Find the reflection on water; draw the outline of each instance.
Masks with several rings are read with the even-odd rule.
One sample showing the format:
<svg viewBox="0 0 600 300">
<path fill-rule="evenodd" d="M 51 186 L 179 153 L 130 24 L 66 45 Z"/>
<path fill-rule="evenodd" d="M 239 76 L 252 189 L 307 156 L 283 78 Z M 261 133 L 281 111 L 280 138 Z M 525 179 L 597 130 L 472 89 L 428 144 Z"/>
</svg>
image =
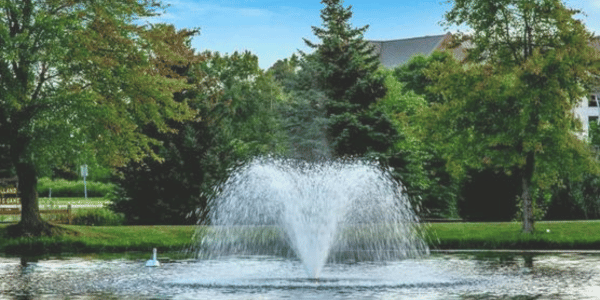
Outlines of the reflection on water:
<svg viewBox="0 0 600 300">
<path fill-rule="evenodd" d="M 327 264 L 319 280 L 308 279 L 300 262 L 293 260 L 271 257 L 234 257 L 218 260 L 200 260 L 159 258 L 163 264 L 161 268 L 148 268 L 143 265 L 148 256 L 129 256 L 125 258 L 92 256 L 31 258 L 0 257 L 0 299 L 208 299 L 422 299 L 520 299 L 600 299 L 600 254 L 455 253 L 451 254 L 436 254 L 417 260 L 407 260 L 391 262 L 364 262 L 348 264 Z"/>
</svg>

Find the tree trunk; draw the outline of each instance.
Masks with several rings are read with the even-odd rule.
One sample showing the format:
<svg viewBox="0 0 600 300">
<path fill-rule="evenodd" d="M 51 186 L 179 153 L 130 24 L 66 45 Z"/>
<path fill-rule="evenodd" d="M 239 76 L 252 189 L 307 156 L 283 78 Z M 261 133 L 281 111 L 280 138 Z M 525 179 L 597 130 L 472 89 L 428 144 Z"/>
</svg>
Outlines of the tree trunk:
<svg viewBox="0 0 600 300">
<path fill-rule="evenodd" d="M 524 233 L 533 233 L 534 228 L 533 202 L 531 192 L 531 181 L 532 181 L 535 164 L 535 154 L 532 152 L 527 154 L 526 161 L 522 176 L 522 193 L 521 198 L 523 206 L 522 209 L 522 214 L 523 218 L 522 229 Z"/>
<path fill-rule="evenodd" d="M 21 162 L 15 165 L 18 178 L 18 185 L 20 196 L 22 209 L 21 210 L 21 220 L 17 226 L 18 229 L 15 235 L 24 236 L 30 236 L 51 235 L 51 226 L 41 218 L 39 210 L 39 202 L 36 188 L 37 186 L 37 173 L 34 164 Z"/>
</svg>

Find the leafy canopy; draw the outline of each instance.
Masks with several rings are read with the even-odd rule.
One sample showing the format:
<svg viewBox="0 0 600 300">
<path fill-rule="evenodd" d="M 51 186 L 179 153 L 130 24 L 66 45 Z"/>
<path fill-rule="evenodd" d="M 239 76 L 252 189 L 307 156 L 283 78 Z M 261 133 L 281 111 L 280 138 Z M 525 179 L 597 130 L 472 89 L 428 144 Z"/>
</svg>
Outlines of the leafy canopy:
<svg viewBox="0 0 600 300">
<path fill-rule="evenodd" d="M 598 72 L 598 54 L 590 45 L 592 36 L 581 22 L 573 17 L 578 12 L 568 8 L 559 0 L 454 0 L 452 9 L 446 14 L 447 25 L 465 25 L 473 29 L 469 35 L 459 35 L 459 41 L 470 43 L 466 65 L 452 61 L 431 65 L 428 75 L 433 81 L 430 91 L 434 94 L 443 95 L 445 104 L 433 105 L 427 120 L 434 121 L 425 125 L 433 133 L 432 137 L 444 146 L 447 159 L 456 172 L 465 166 L 502 169 L 507 172 L 515 171 L 522 180 L 524 231 L 529 232 L 533 230 L 533 214 L 531 203 L 535 182 L 539 188 L 556 183 L 558 179 L 558 169 L 582 165 L 576 160 L 589 158 L 588 153 L 574 134 L 578 124 L 572 112 L 575 106 L 587 92 L 587 88 Z"/>
<path fill-rule="evenodd" d="M 121 165 L 131 159 L 137 159 L 152 153 L 150 145 L 156 142 L 139 131 L 139 125 L 152 124 L 162 131 L 170 131 L 167 119 L 182 120 L 191 118 L 194 113 L 185 103 L 173 101 L 173 92 L 186 88 L 186 83 L 173 73 L 171 66 L 187 64 L 192 52 L 189 48 L 189 38 L 195 31 L 176 31 L 168 25 L 136 25 L 142 18 L 154 15 L 160 7 L 158 2 L 125 0 L 115 1 L 7 1 L 0 2 L 0 76 L 0 144 L 8 144 L 15 155 L 40 167 L 59 160 L 69 160 L 85 152 L 100 157 L 108 165 Z"/>
</svg>

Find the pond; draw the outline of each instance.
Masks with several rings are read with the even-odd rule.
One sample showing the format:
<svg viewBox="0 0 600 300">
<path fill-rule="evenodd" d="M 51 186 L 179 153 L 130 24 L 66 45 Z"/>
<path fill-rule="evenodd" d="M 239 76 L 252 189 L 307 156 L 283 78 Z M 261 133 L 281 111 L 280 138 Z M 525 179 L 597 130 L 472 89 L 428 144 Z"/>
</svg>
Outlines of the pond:
<svg viewBox="0 0 600 300">
<path fill-rule="evenodd" d="M 423 258 L 381 262 L 361 262 L 329 263 L 325 265 L 318 280 L 309 279 L 300 260 L 266 256 L 234 256 L 217 259 L 187 259 L 175 254 L 158 254 L 162 266 L 154 268 L 145 267 L 145 262 L 151 255 L 73 256 L 34 258 L 0 257 L 0 299 L 329 299 L 566 299 L 598 299 L 600 295 L 600 254 L 593 253 L 469 252 L 434 253 Z"/>
</svg>

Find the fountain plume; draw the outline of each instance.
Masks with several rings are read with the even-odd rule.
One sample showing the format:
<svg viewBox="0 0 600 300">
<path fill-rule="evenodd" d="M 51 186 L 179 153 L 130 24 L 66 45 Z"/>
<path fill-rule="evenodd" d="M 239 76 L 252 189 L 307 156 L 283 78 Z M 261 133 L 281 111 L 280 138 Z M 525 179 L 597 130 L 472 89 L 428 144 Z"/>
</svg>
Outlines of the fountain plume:
<svg viewBox="0 0 600 300">
<path fill-rule="evenodd" d="M 322 162 L 309 162 L 285 159 L 258 158 L 236 170 L 220 188 L 220 192 L 209 203 L 210 229 L 199 242 L 199 256 L 206 257 L 229 255 L 271 255 L 296 256 L 302 261 L 310 278 L 318 278 L 326 261 L 351 260 L 389 260 L 420 256 L 429 250 L 419 235 L 418 221 L 401 186 L 375 164 L 359 160 L 342 160 Z"/>
</svg>

